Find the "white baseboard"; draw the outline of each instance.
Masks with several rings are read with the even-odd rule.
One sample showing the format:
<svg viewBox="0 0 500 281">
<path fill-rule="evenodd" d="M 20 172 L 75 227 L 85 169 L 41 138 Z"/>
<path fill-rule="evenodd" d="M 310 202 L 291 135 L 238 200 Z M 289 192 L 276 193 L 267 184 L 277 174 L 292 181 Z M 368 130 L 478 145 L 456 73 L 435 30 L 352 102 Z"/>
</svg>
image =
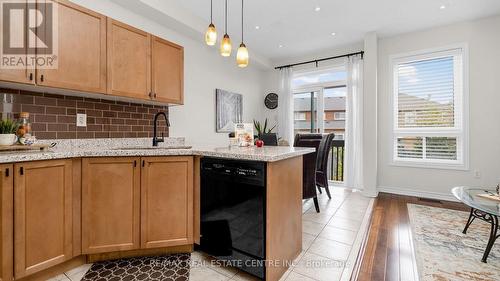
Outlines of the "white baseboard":
<svg viewBox="0 0 500 281">
<path fill-rule="evenodd" d="M 412 189 L 400 188 L 392 187 L 380 186 L 377 188 L 378 192 L 382 192 L 395 194 L 402 195 L 434 199 L 441 200 L 458 202 L 458 200 L 451 194 L 425 191 L 421 191 Z"/>
</svg>

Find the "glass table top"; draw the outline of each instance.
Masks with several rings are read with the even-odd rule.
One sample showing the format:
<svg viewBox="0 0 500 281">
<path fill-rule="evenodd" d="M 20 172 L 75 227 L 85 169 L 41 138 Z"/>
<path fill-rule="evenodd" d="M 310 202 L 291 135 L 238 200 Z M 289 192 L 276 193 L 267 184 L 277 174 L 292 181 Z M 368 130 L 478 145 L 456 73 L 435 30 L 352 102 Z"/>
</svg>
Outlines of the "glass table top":
<svg viewBox="0 0 500 281">
<path fill-rule="evenodd" d="M 491 190 L 478 188 L 462 187 L 456 187 L 452 189 L 452 192 L 455 197 L 470 207 L 474 208 L 479 210 L 493 215 L 500 216 L 500 201 L 491 200 L 491 199 L 484 198 L 477 196 L 480 194 L 496 194 L 496 190 Z"/>
</svg>

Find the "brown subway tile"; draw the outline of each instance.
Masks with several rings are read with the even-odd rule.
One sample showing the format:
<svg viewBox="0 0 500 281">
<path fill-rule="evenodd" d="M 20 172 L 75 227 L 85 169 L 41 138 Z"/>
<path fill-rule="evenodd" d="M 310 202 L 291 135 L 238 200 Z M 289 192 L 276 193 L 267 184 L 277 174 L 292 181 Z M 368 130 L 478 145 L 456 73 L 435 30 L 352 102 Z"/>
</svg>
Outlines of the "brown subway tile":
<svg viewBox="0 0 500 281">
<path fill-rule="evenodd" d="M 56 132 L 38 132 L 34 131 L 33 134 L 35 136 L 39 139 L 54 139 L 58 138 Z"/>
<path fill-rule="evenodd" d="M 87 125 L 87 131 L 91 131 L 95 132 L 98 131 L 102 131 L 103 129 L 103 125 Z"/>
<path fill-rule="evenodd" d="M 111 124 L 118 124 L 120 125 L 125 124 L 125 120 L 123 119 L 111 119 Z"/>
<path fill-rule="evenodd" d="M 124 136 L 123 132 L 110 132 L 109 137 L 112 138 L 124 138 Z"/>
<path fill-rule="evenodd" d="M 94 132 L 78 132 L 76 133 L 77 137 L 75 138 L 94 138 Z"/>
<path fill-rule="evenodd" d="M 120 118 L 131 118 L 131 114 L 129 113 L 121 112 L 117 112 L 117 117 Z"/>
<path fill-rule="evenodd" d="M 57 104 L 57 100 L 55 98 L 51 98 L 42 96 L 36 96 L 34 99 L 34 103 L 37 105 L 45 105 L 54 106 Z"/>
<path fill-rule="evenodd" d="M 62 99 L 58 99 L 57 102 L 57 106 L 64 107 L 76 107 L 76 100 Z"/>
<path fill-rule="evenodd" d="M 96 137 L 94 138 L 109 138 L 109 132 L 95 132 L 94 136 Z"/>
<path fill-rule="evenodd" d="M 117 113 L 116 112 L 108 111 L 103 111 L 102 114 L 103 117 L 115 117 L 115 118 L 117 117 Z"/>
<path fill-rule="evenodd" d="M 47 131 L 47 124 L 45 123 L 32 123 L 31 126 L 31 128 L 33 132 L 42 131 Z"/>
<path fill-rule="evenodd" d="M 34 105 L 26 104 L 22 104 L 21 109 L 22 111 L 31 113 L 32 114 L 40 113 L 43 114 L 45 113 L 45 107 L 43 106 Z"/>
<path fill-rule="evenodd" d="M 58 124 L 59 123 L 76 124 L 76 116 L 73 116 L 61 115 L 57 117 Z"/>
<path fill-rule="evenodd" d="M 57 138 L 60 139 L 73 139 L 77 138 L 77 133 L 75 132 L 57 132 Z"/>
<path fill-rule="evenodd" d="M 77 108 L 93 109 L 95 108 L 95 104 L 91 102 L 81 101 L 77 101 Z"/>
<path fill-rule="evenodd" d="M 119 105 L 113 105 L 115 104 L 109 106 L 109 110 L 114 111 L 123 111 L 124 107 L 125 106 Z"/>
<path fill-rule="evenodd" d="M 47 131 L 51 131 L 60 132 L 68 131 L 68 125 L 66 124 L 48 124 L 47 129 Z"/>
<path fill-rule="evenodd" d="M 110 105 L 109 104 L 97 103 L 95 105 L 95 109 L 100 110 L 108 110 L 110 109 Z"/>
<path fill-rule="evenodd" d="M 50 106 L 46 107 L 46 113 L 49 114 L 66 114 L 66 108 L 62 107 L 55 107 Z"/>
<path fill-rule="evenodd" d="M 26 111 L 31 114 L 33 133 L 38 139 L 65 138 L 104 138 L 111 137 L 115 138 L 128 137 L 152 137 L 152 119 L 154 114 L 159 111 L 168 111 L 168 107 L 155 105 L 95 99 L 61 95 L 49 93 L 39 93 L 9 89 L 0 89 L 1 92 L 12 94 L 12 108 L 4 113 L 5 109 L 0 109 L 3 113 L 9 114 L 15 118 L 19 118 L 19 112 Z M 76 127 L 76 113 L 87 113 L 87 127 Z M 165 121 L 161 121 L 158 128 L 159 132 L 163 132 L 167 137 L 168 131 L 164 125 Z"/>
<path fill-rule="evenodd" d="M 36 114 L 35 116 L 30 119 L 33 120 L 33 121 L 38 123 L 41 122 L 52 123 L 56 123 L 57 121 L 57 117 L 56 115 L 52 115 Z"/>
</svg>

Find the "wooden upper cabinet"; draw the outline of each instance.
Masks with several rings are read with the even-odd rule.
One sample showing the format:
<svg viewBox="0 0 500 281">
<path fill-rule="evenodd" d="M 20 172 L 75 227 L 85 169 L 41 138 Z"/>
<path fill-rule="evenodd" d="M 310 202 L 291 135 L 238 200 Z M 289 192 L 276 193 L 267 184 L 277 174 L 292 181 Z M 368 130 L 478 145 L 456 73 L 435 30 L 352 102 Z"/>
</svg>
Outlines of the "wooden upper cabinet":
<svg viewBox="0 0 500 281">
<path fill-rule="evenodd" d="M 167 247 L 171 246 L 193 244 L 193 157 L 188 157 L 148 157 L 142 158 L 143 164 L 142 173 L 141 196 L 141 247 L 146 248 Z"/>
<path fill-rule="evenodd" d="M 151 35 L 145 32 L 114 20 L 108 18 L 107 31 L 107 80 L 108 94 L 113 95 L 141 99 L 149 99 L 151 91 Z"/>
<path fill-rule="evenodd" d="M 139 158 L 133 157 L 121 157 L 117 158 L 86 158 L 82 160 L 82 254 L 91 254 L 136 249 L 140 247 L 139 235 L 140 231 L 140 177 Z"/>
<path fill-rule="evenodd" d="M 57 10 L 59 23 L 58 28 L 58 37 L 57 61 L 58 65 L 56 69 L 37 69 L 37 84 L 45 86 L 90 92 L 102 93 L 106 93 L 106 17 L 87 9 L 83 8 L 65 0 L 41 0 L 44 2 L 58 4 Z"/>
<path fill-rule="evenodd" d="M 152 91 L 154 96 L 154 100 L 171 103 L 183 104 L 184 51 L 183 47 L 154 36 L 152 38 Z"/>
<path fill-rule="evenodd" d="M 35 83 L 35 68 L 31 65 L 23 67 L 12 69 L 8 68 L 0 67 L 0 81 L 13 82 L 18 83 L 31 84 Z M 27 35 L 25 34 L 22 39 L 24 42 L 24 47 L 21 48 L 23 54 L 16 54 L 14 60 L 17 61 L 17 58 L 22 58 L 25 62 L 27 59 L 28 51 L 26 47 L 27 45 Z M 24 32 L 22 25 L 16 25 L 14 28 L 16 34 L 21 34 Z M 25 8 L 24 20 L 25 18 L 25 24 L 27 24 L 27 13 Z M 3 58 L 10 58 L 10 55 L 8 55 Z M 8 40 L 7 38 L 3 38 L 4 41 Z M 2 29 L 0 32 L 4 33 Z M 26 7 L 28 5 L 26 1 Z"/>
<path fill-rule="evenodd" d="M 13 228 L 14 230 L 13 221 L 13 165 L 7 165 L 0 165 L 0 232 L 0 281 L 11 281 L 13 278 L 13 260 L 14 256 L 13 245 Z"/>
<path fill-rule="evenodd" d="M 73 237 L 72 230 L 72 160 L 50 160 L 15 164 L 14 195 L 14 247 L 15 257 L 14 261 L 15 277 L 17 279 L 48 268 L 72 258 L 73 247 L 72 242 Z"/>
</svg>

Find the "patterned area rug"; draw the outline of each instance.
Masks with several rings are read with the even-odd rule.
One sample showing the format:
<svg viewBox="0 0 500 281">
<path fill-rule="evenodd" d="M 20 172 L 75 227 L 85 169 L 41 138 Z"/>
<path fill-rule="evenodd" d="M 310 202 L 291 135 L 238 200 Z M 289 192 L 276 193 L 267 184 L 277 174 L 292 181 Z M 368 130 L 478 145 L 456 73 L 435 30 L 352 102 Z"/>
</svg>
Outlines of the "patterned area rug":
<svg viewBox="0 0 500 281">
<path fill-rule="evenodd" d="M 92 265 L 91 269 L 83 277 L 82 281 L 128 281 L 132 280 L 175 281 L 185 281 L 189 280 L 190 254 L 179 254 L 175 255 L 154 257 L 141 257 L 99 262 Z"/>
<path fill-rule="evenodd" d="M 468 230 L 467 235 L 461 234 L 470 213 L 446 209 L 408 204 L 408 210 L 414 238 L 417 262 L 420 277 L 420 281 L 434 280 L 441 281 L 449 280 L 458 281 L 464 280 L 496 281 L 500 280 L 500 239 L 494 246 L 489 256 L 487 265 L 481 261 L 489 236 L 490 224 L 480 220 L 476 219 Z"/>
</svg>

